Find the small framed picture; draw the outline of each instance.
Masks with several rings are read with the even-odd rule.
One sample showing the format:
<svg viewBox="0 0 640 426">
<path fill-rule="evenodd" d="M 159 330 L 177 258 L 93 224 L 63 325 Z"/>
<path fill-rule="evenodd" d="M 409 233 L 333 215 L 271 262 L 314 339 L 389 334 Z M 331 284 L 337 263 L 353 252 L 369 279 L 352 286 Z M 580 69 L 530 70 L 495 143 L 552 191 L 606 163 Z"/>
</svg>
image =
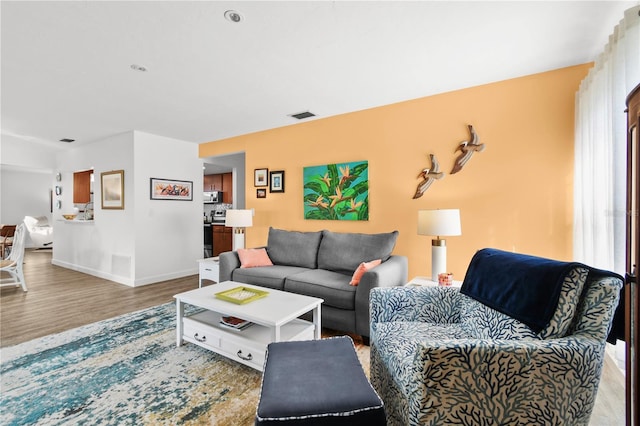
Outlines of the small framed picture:
<svg viewBox="0 0 640 426">
<path fill-rule="evenodd" d="M 270 174 L 270 192 L 275 193 L 284 193 L 284 171 L 271 171 Z"/>
<path fill-rule="evenodd" d="M 150 199 L 155 200 L 172 200 L 193 201 L 193 181 L 186 181 L 170 179 L 150 178 Z"/>
<path fill-rule="evenodd" d="M 124 209 L 124 170 L 116 170 L 118 171 L 101 172 L 101 205 L 102 209 Z"/>
<path fill-rule="evenodd" d="M 260 188 L 256 190 L 256 197 L 259 198 L 266 198 L 267 192 L 266 188 Z"/>
<path fill-rule="evenodd" d="M 268 170 L 269 169 L 266 168 L 262 169 L 255 169 L 254 172 L 254 186 L 257 187 L 264 187 L 268 186 Z"/>
</svg>

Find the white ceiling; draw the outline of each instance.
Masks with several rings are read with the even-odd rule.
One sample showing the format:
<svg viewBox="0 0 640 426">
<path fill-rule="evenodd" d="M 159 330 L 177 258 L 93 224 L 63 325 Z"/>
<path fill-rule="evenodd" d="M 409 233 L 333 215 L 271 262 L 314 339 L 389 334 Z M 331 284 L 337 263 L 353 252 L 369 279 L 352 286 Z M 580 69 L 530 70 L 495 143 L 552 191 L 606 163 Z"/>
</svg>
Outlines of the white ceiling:
<svg viewBox="0 0 640 426">
<path fill-rule="evenodd" d="M 1 125 L 3 134 L 52 143 L 67 149 L 132 129 L 199 143 L 297 123 L 289 114 L 310 110 L 321 118 L 592 61 L 602 50 L 624 11 L 639 1 L 506 1 L 502 2 L 388 1 L 122 1 L 118 2 L 76 1 L 13 2 L 1 1 Z M 233 8 L 245 18 L 240 24 L 227 21 L 222 14 Z M 145 65 L 147 72 L 132 71 L 131 64 Z M 62 138 L 76 139 L 72 144 L 56 142 Z"/>
</svg>

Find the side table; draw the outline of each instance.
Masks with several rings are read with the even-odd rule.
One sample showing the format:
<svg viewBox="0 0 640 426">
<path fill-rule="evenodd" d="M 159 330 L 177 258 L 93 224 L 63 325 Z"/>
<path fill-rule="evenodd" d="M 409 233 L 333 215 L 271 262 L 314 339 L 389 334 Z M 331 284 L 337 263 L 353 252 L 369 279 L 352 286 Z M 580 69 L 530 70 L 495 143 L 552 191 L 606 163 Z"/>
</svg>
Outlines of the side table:
<svg viewBox="0 0 640 426">
<path fill-rule="evenodd" d="M 410 286 L 438 286 L 439 284 L 431 279 L 431 277 L 423 276 L 417 276 L 412 279 L 405 285 Z M 462 287 L 462 281 L 454 280 L 451 287 L 458 288 Z"/>
<path fill-rule="evenodd" d="M 219 283 L 219 257 L 212 257 L 198 260 L 199 264 L 199 287 L 202 288 L 202 280 L 206 279 L 214 281 L 215 283 Z"/>
</svg>

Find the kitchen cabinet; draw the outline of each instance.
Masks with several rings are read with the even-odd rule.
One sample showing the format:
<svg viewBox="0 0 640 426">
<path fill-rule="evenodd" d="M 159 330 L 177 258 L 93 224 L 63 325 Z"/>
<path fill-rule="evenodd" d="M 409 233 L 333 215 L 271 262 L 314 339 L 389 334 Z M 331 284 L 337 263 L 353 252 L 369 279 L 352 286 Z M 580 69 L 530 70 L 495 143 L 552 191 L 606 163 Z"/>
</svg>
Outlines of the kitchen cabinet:
<svg viewBox="0 0 640 426">
<path fill-rule="evenodd" d="M 73 175 L 73 204 L 85 204 L 91 201 L 91 175 L 93 174 L 93 170 L 85 170 L 87 171 L 75 172 Z"/>
<path fill-rule="evenodd" d="M 221 225 L 213 225 L 213 257 L 218 256 L 220 253 L 232 250 L 232 228 Z"/>
<path fill-rule="evenodd" d="M 204 192 L 217 191 L 222 191 L 223 183 L 221 174 L 212 174 L 210 175 L 204 175 L 204 186 L 203 188 Z"/>
<path fill-rule="evenodd" d="M 232 173 L 222 173 L 222 179 L 223 203 L 229 204 L 233 204 L 233 184 Z"/>
<path fill-rule="evenodd" d="M 232 173 L 224 173 L 222 174 L 216 174 L 204 175 L 203 186 L 204 192 L 216 191 L 220 191 L 223 195 L 222 202 L 228 204 L 233 204 L 233 182 Z"/>
</svg>

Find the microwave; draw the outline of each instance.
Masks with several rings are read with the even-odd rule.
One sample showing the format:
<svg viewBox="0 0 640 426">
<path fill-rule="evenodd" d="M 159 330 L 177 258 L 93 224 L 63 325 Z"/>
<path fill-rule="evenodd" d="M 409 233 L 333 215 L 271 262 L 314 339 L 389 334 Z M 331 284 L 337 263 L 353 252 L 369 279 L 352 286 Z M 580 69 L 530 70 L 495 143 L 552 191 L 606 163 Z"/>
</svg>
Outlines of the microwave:
<svg viewBox="0 0 640 426">
<path fill-rule="evenodd" d="M 220 191 L 213 191 L 209 192 L 204 192 L 203 197 L 203 202 L 206 204 L 222 203 L 222 192 Z"/>
</svg>

